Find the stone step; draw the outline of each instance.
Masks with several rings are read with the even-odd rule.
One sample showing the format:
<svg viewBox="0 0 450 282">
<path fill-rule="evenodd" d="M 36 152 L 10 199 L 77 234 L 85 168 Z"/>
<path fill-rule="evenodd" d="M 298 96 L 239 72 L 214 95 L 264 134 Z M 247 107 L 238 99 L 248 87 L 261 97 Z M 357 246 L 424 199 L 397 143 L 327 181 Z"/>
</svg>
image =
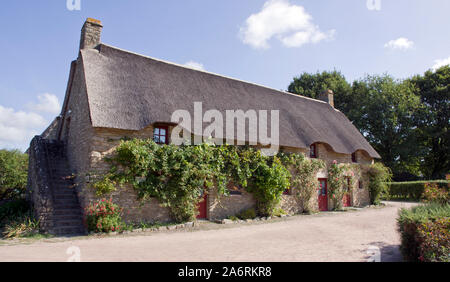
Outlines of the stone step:
<svg viewBox="0 0 450 282">
<path fill-rule="evenodd" d="M 55 222 L 63 221 L 68 220 L 72 220 L 83 221 L 83 216 L 80 214 L 65 214 L 63 215 L 54 215 L 53 220 L 54 218 Z"/>
<path fill-rule="evenodd" d="M 68 204 L 56 203 L 54 205 L 55 210 L 74 209 L 82 210 L 79 204 L 72 203 Z"/>
<path fill-rule="evenodd" d="M 59 227 L 64 227 L 68 226 L 79 227 L 83 226 L 83 222 L 82 219 L 75 220 L 67 219 L 66 220 L 62 219 L 60 220 L 55 220 L 54 225 L 54 227 L 58 228 Z"/>
<path fill-rule="evenodd" d="M 70 192 L 64 193 L 62 193 L 54 194 L 54 199 L 57 200 L 73 200 L 77 201 L 77 199 L 75 193 L 68 191 Z"/>
<path fill-rule="evenodd" d="M 55 199 L 54 202 L 54 206 L 57 207 L 79 207 L 79 203 L 78 203 L 77 199 Z"/>
<path fill-rule="evenodd" d="M 86 231 L 85 231 L 84 227 L 76 226 L 66 226 L 62 227 L 55 227 L 53 228 L 53 232 L 57 235 L 86 235 Z"/>
</svg>

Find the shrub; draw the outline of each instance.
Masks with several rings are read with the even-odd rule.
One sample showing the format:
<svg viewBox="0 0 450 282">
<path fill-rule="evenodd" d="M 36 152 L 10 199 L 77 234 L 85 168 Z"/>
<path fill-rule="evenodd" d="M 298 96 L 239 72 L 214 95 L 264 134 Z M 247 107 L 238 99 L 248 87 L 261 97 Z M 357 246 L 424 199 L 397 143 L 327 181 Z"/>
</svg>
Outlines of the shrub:
<svg viewBox="0 0 450 282">
<path fill-rule="evenodd" d="M 264 216 L 268 216 L 273 215 L 274 210 L 281 201 L 283 192 L 290 187 L 289 180 L 291 176 L 288 170 L 282 165 L 280 160 L 276 157 L 274 157 L 272 164 L 261 164 L 258 169 L 254 173 L 253 183 L 246 189 L 255 196 L 257 203 L 258 213 Z"/>
<path fill-rule="evenodd" d="M 287 215 L 287 212 L 281 208 L 276 208 L 273 213 L 273 216 L 277 217 L 281 217 L 283 215 Z"/>
<path fill-rule="evenodd" d="M 236 215 L 236 217 L 242 220 L 251 219 L 257 218 L 256 217 L 256 210 L 251 208 L 243 211 Z"/>
<path fill-rule="evenodd" d="M 119 232 L 124 230 L 125 226 L 122 220 L 121 215 L 123 209 L 117 205 L 112 203 L 112 199 L 108 200 L 102 199 L 90 204 L 86 209 L 85 214 L 87 227 L 89 231 L 92 231 L 97 233 L 102 232 Z"/>
<path fill-rule="evenodd" d="M 16 199 L 21 197 L 25 194 L 27 182 L 28 168 L 28 155 L 24 154 L 17 150 L 0 150 L 0 201 L 3 200 Z"/>
<path fill-rule="evenodd" d="M 371 204 L 378 205 L 383 195 L 388 192 L 388 187 L 387 183 L 391 181 L 392 174 L 389 168 L 385 166 L 381 163 L 376 163 L 371 165 L 362 167 L 364 172 L 368 176 L 369 184 L 369 192 Z"/>
<path fill-rule="evenodd" d="M 26 216 L 22 216 L 11 221 L 6 224 L 3 233 L 3 237 L 7 239 L 15 238 L 20 237 L 27 237 L 39 233 L 39 222 L 30 215 Z"/>
<path fill-rule="evenodd" d="M 450 181 L 442 180 L 435 181 L 421 181 L 401 182 L 397 182 L 387 183 L 388 189 L 387 198 L 394 199 L 398 199 L 414 201 L 419 201 L 424 198 L 426 199 L 432 195 L 433 191 L 429 190 L 431 191 L 425 196 L 424 194 L 425 190 L 425 186 L 431 184 L 436 185 L 442 189 L 446 189 L 447 186 Z"/>
<path fill-rule="evenodd" d="M 400 249 L 406 261 L 426 261 L 431 258 L 438 259 L 442 259 L 442 251 L 444 247 L 448 249 L 450 240 L 448 233 L 448 221 L 450 217 L 450 204 L 442 205 L 433 203 L 431 204 L 422 205 L 408 209 L 401 209 L 399 213 L 399 217 L 397 221 L 398 227 L 401 237 L 401 245 Z M 427 234 L 428 231 L 433 232 L 432 230 L 439 231 L 435 235 Z M 447 225 L 447 231 L 441 229 Z"/>
<path fill-rule="evenodd" d="M 439 188 L 438 184 L 436 183 L 425 183 L 424 187 L 424 191 L 422 197 L 424 202 L 433 202 L 442 204 L 449 203 L 450 200 L 449 193 L 445 188 Z"/>
<path fill-rule="evenodd" d="M 30 206 L 28 202 L 26 200 L 22 199 L 17 199 L 19 200 L 15 200 L 7 202 L 1 205 L 0 206 L 0 226 L 5 222 L 17 219 L 18 218 L 22 217 L 28 214 L 30 210 Z"/>
<path fill-rule="evenodd" d="M 418 238 L 421 243 L 419 246 L 419 260 L 426 262 L 450 262 L 450 218 L 442 218 L 435 221 L 431 221 L 423 224 L 418 227 Z"/>
</svg>

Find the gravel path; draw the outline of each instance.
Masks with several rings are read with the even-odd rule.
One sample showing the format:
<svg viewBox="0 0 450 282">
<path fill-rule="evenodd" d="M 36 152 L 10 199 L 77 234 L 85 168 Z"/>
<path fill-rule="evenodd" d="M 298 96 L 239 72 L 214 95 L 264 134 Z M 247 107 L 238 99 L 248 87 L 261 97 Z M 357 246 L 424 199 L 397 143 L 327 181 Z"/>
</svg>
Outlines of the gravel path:
<svg viewBox="0 0 450 282">
<path fill-rule="evenodd" d="M 380 208 L 367 208 L 355 211 L 341 212 L 329 212 L 308 216 L 296 216 L 271 222 L 261 222 L 249 224 L 233 225 L 204 224 L 199 230 L 165 232 L 149 234 L 115 236 L 100 238 L 80 238 L 43 240 L 26 244 L 3 243 L 0 247 L 0 261 L 67 261 L 71 255 L 67 253 L 69 247 L 79 248 L 81 261 L 244 261 L 365 261 L 369 258 L 368 249 L 372 246 L 378 247 L 381 253 L 381 261 L 402 261 L 398 250 L 399 236 L 396 230 L 396 220 L 398 209 L 402 207 L 411 207 L 414 203 L 386 202 L 387 206 Z"/>
</svg>

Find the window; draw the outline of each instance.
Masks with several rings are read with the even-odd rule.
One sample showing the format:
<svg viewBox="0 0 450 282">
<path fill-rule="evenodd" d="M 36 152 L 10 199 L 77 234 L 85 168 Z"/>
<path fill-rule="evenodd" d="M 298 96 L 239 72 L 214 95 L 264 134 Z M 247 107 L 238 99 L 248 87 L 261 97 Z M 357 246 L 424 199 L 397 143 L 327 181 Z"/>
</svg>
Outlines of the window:
<svg viewBox="0 0 450 282">
<path fill-rule="evenodd" d="M 354 153 L 352 153 L 352 162 L 355 163 L 357 162 L 356 152 Z"/>
<path fill-rule="evenodd" d="M 347 182 L 346 184 L 345 191 L 348 192 L 350 191 L 351 182 L 351 178 L 350 177 L 346 177 Z"/>
<path fill-rule="evenodd" d="M 239 186 L 241 185 L 235 185 L 235 184 L 231 182 L 227 185 L 227 189 L 229 190 L 230 195 L 242 195 L 242 187 Z"/>
<path fill-rule="evenodd" d="M 310 147 L 310 158 L 317 158 L 317 148 L 316 144 L 312 144 Z"/>
<path fill-rule="evenodd" d="M 361 180 L 360 181 L 359 179 L 358 184 L 359 189 L 363 189 L 363 184 Z"/>
<path fill-rule="evenodd" d="M 160 144 L 168 144 L 168 127 L 166 126 L 158 126 L 154 128 L 154 132 L 153 139 L 155 143 Z"/>
</svg>

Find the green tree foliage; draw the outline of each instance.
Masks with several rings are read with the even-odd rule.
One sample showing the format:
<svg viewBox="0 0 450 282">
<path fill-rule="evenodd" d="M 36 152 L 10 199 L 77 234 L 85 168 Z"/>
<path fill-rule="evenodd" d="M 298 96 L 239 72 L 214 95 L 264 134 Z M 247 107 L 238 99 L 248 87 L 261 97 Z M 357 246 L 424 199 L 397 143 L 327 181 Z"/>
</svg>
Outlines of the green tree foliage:
<svg viewBox="0 0 450 282">
<path fill-rule="evenodd" d="M 28 167 L 28 155 L 24 154 L 17 150 L 0 150 L 0 200 L 11 199 L 18 198 L 25 193 L 27 183 Z"/>
<path fill-rule="evenodd" d="M 450 66 L 448 65 L 440 68 L 435 71 L 428 71 L 422 76 L 416 76 L 409 80 L 416 88 L 416 93 L 420 98 L 424 109 L 416 117 L 417 126 L 419 131 L 418 136 L 421 145 L 424 149 L 422 171 L 425 176 L 432 179 L 444 178 L 445 174 L 450 171 L 450 134 L 449 130 L 450 114 Z"/>
<path fill-rule="evenodd" d="M 368 76 L 353 83 L 353 95 L 354 105 L 351 110 L 346 113 L 348 117 L 377 151 L 381 156 L 384 163 L 396 174 L 406 171 L 417 173 L 420 167 L 418 161 L 420 154 L 417 141 L 414 117 L 419 111 L 421 105 L 419 97 L 414 92 L 414 87 L 407 81 L 398 81 L 388 75 L 380 76 Z"/>
<path fill-rule="evenodd" d="M 444 132 L 448 135 L 448 77 L 445 81 L 446 71 L 441 69 L 437 72 L 441 75 L 428 75 L 439 81 L 440 85 L 432 82 L 420 84 L 420 76 L 412 80 L 397 80 L 388 75 L 381 75 L 367 76 L 354 82 L 350 85 L 341 73 L 336 71 L 311 74 L 304 73 L 300 76 L 293 79 L 288 88 L 289 92 L 314 98 L 325 89 L 332 89 L 334 93 L 335 107 L 344 113 L 354 124 L 380 154 L 384 163 L 391 169 L 395 177 L 404 174 L 421 176 L 430 174 L 424 173 L 433 162 L 437 162 L 435 171 L 448 171 L 448 148 L 445 154 L 441 152 L 448 147 L 448 137 L 443 138 Z M 425 95 L 432 97 L 438 96 L 440 100 L 431 100 L 434 112 L 441 116 L 438 127 L 431 128 L 427 125 L 437 122 L 434 115 L 427 115 L 424 111 L 427 102 L 421 102 L 418 89 L 427 88 L 421 84 L 427 85 L 430 93 Z M 425 115 L 429 118 L 428 123 L 422 122 L 422 126 L 418 126 L 418 120 L 427 120 L 420 117 Z M 424 132 L 429 132 L 428 137 L 424 139 Z M 436 132 L 440 132 L 440 138 L 436 138 Z M 439 91 L 445 94 L 432 94 Z M 441 157 L 434 158 L 434 153 Z M 429 85 L 435 85 L 434 89 Z M 426 160 L 424 164 L 424 155 Z M 446 161 L 441 160 L 444 157 Z"/>
<path fill-rule="evenodd" d="M 299 77 L 295 77 L 288 87 L 288 92 L 298 94 L 312 98 L 316 98 L 322 92 L 330 88 L 335 94 L 335 107 L 339 109 L 345 113 L 349 110 L 352 104 L 352 90 L 351 86 L 340 72 L 336 71 L 329 72 L 325 71 L 321 73 L 317 72 L 316 74 L 302 73 Z"/>
</svg>

